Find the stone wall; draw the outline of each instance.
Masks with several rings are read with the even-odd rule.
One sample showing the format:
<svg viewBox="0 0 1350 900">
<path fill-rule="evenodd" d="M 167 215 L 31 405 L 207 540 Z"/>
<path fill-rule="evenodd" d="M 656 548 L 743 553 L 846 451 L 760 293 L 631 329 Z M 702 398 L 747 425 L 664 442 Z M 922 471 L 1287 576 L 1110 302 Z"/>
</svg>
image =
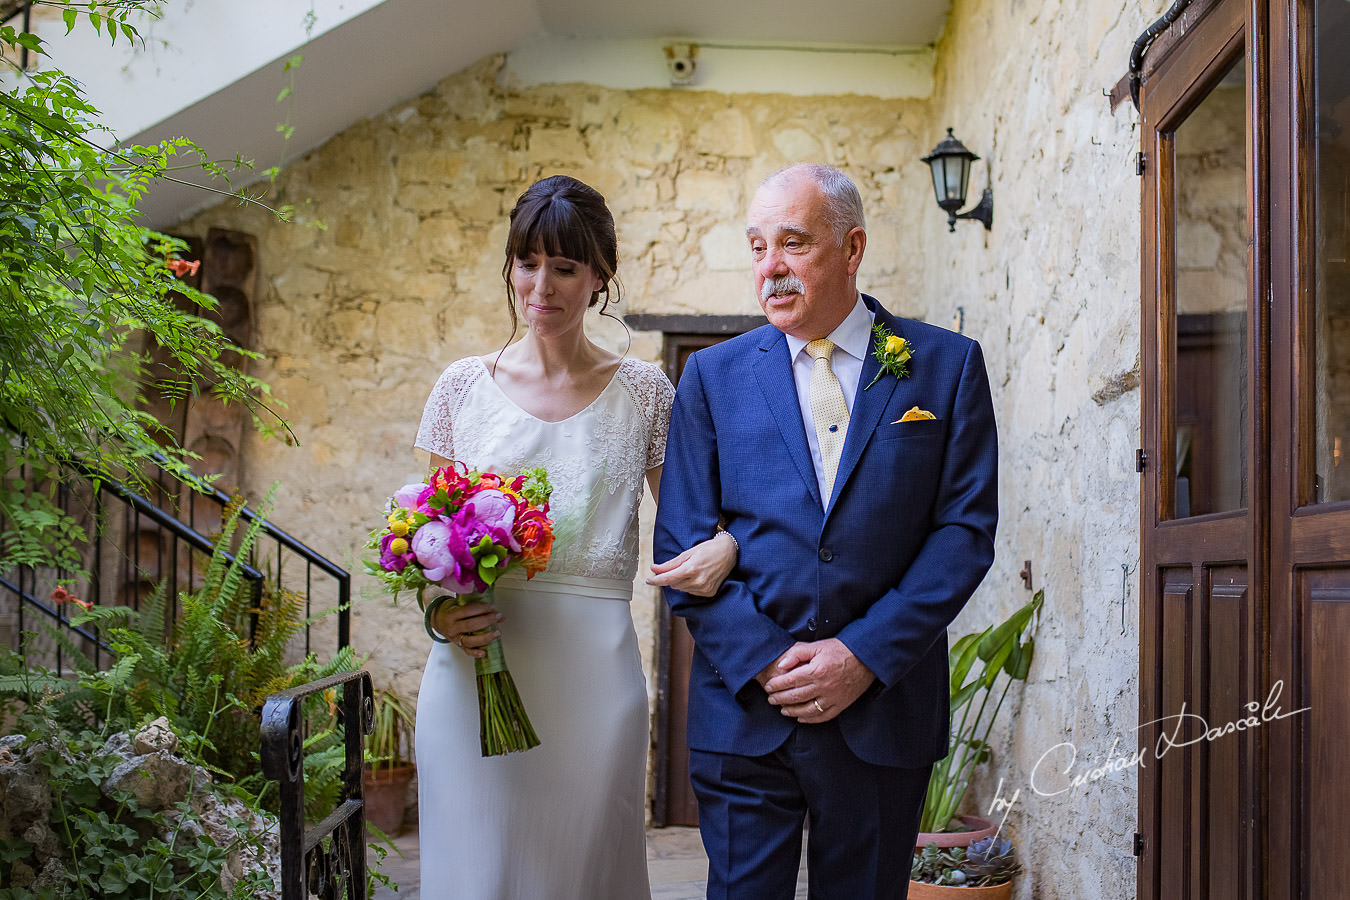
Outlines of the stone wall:
<svg viewBox="0 0 1350 900">
<path fill-rule="evenodd" d="M 301 443 L 296 449 L 251 435 L 245 450 L 244 490 L 255 499 L 280 480 L 274 518 L 289 531 L 353 570 L 360 571 L 361 544 L 385 496 L 425 472 L 425 459 L 411 447 L 425 397 L 442 368 L 456 357 L 498 349 L 509 336 L 501 272 L 507 214 L 522 188 L 547 173 L 572 173 L 605 193 L 618 223 L 624 301 L 617 313 L 756 314 L 743 216 L 758 179 L 791 161 L 821 160 L 840 166 L 856 178 L 867 204 L 870 240 L 860 282 L 902 314 L 923 317 L 941 310 L 921 288 L 916 229 L 937 221 L 925 168 L 917 160 L 932 142 L 924 101 L 842 96 L 812 98 L 655 90 L 621 91 L 585 85 L 513 87 L 503 57 L 491 57 L 441 82 L 434 90 L 352 127 L 286 168 L 275 199 L 298 205 L 300 225 L 277 224 L 261 211 L 224 203 L 173 230 L 193 235 L 216 226 L 250 232 L 259 238 L 261 272 L 254 346 L 264 356 L 251 371 L 272 384 Z M 427 640 L 410 599 L 393 614 L 368 578 L 357 574 L 353 643 L 369 654 L 375 680 L 416 695 Z M 633 609 L 650 676 L 658 594 L 639 580 Z M 592 338 L 623 352 L 628 338 L 615 322 L 594 320 Z M 629 354 L 660 361 L 660 334 L 635 333 Z M 643 506 L 643 553 L 650 553 L 651 500 Z"/>
<path fill-rule="evenodd" d="M 971 195 L 989 179 L 995 194 L 994 230 L 961 222 L 955 235 L 924 228 L 921 249 L 932 262 L 922 273 L 923 294 L 964 306 L 967 333 L 982 341 L 988 359 L 1000 431 L 1002 513 L 994 568 L 954 629 L 956 635 L 994 623 L 1030 597 L 1017 574 L 1027 559 L 1046 599 L 1030 681 L 1020 700 L 1003 712 L 995 740 L 996 766 L 974 786 L 975 805 L 987 811 L 996 795 L 1016 800 L 1006 822 L 1028 868 L 1016 896 L 1084 900 L 1133 897 L 1136 871 L 1131 845 L 1136 819 L 1136 771 L 1126 767 L 1079 788 L 1066 788 L 1065 768 L 1069 741 L 1078 750 L 1073 775 L 1133 751 L 1138 707 L 1138 480 L 1132 459 L 1139 442 L 1139 186 L 1133 161 L 1139 146 L 1137 115 L 1128 101 L 1113 113 L 1105 94 L 1125 72 L 1133 39 L 1169 4 L 1092 0 L 1030 4 L 1019 0 L 955 0 L 938 54 L 935 115 L 986 161 L 975 165 Z"/>
</svg>

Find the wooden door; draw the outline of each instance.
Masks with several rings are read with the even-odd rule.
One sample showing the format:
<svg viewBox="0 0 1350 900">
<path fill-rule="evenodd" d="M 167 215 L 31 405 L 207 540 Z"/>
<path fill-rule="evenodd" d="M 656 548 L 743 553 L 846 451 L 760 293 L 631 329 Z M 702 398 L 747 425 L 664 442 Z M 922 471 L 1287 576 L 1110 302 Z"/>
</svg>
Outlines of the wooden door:
<svg viewBox="0 0 1350 900">
<path fill-rule="evenodd" d="M 1271 732 L 1268 783 L 1270 829 L 1268 896 L 1275 898 L 1350 896 L 1350 854 L 1344 841 L 1333 837 L 1328 820 L 1350 807 L 1350 781 L 1344 764 L 1350 742 L 1350 5 L 1343 0 L 1289 0 L 1271 5 L 1272 395 L 1272 536 L 1270 600 L 1270 683 L 1281 687 L 1283 711 L 1304 710 Z"/>
<path fill-rule="evenodd" d="M 1147 899 L 1346 897 L 1350 860 L 1334 823 L 1350 802 L 1350 779 L 1342 762 L 1350 736 L 1350 178 L 1350 5 L 1342 0 L 1221 0 L 1171 45 L 1141 93 L 1145 173 L 1143 181 L 1143 437 L 1145 460 L 1141 510 L 1141 634 L 1139 895 Z"/>
<path fill-rule="evenodd" d="M 1259 41 L 1250 27 L 1253 9 L 1240 0 L 1224 0 L 1210 10 L 1152 73 L 1140 98 L 1143 127 L 1143 477 L 1141 515 L 1141 558 L 1140 821 L 1139 896 L 1151 900 L 1261 897 L 1262 864 L 1260 856 L 1261 734 L 1253 729 L 1205 741 L 1206 723 L 1237 721 L 1263 682 L 1267 490 L 1265 338 L 1265 260 L 1263 174 L 1262 83 L 1264 76 Z"/>
<path fill-rule="evenodd" d="M 693 638 L 684 619 L 672 614 L 668 605 L 663 602 L 659 608 L 660 640 L 658 658 L 657 734 L 657 760 L 652 823 L 663 826 L 696 826 L 698 822 L 697 803 L 689 777 L 689 750 L 687 744 L 688 685 L 694 646 Z M 720 342 L 733 335 L 725 334 L 693 334 L 667 333 L 665 337 L 665 366 L 669 377 L 676 384 L 690 355 L 697 350 Z"/>
<path fill-rule="evenodd" d="M 698 824 L 697 807 L 688 772 L 689 753 L 686 738 L 689 674 L 692 662 L 693 640 L 684 621 L 671 614 L 668 606 L 662 601 L 658 606 L 658 642 L 656 668 L 657 692 L 654 728 L 654 787 L 652 799 L 652 822 L 658 826 L 692 826 Z M 634 330 L 663 332 L 663 366 L 672 383 L 677 384 L 688 357 L 696 350 L 715 344 L 765 324 L 763 317 L 742 315 L 718 316 L 636 314 L 625 316 L 625 323 Z"/>
</svg>

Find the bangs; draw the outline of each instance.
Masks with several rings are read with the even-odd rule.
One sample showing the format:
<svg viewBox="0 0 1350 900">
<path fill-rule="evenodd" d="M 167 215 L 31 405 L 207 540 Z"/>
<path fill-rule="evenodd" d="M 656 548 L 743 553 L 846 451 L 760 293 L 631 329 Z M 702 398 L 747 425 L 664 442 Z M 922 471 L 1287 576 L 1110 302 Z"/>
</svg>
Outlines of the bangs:
<svg viewBox="0 0 1350 900">
<path fill-rule="evenodd" d="M 555 195 L 521 210 L 511 228 L 507 251 L 511 258 L 522 259 L 537 251 L 551 257 L 561 257 L 585 264 L 598 274 L 603 273 L 607 268 L 601 260 L 578 210 L 571 202 Z"/>
</svg>

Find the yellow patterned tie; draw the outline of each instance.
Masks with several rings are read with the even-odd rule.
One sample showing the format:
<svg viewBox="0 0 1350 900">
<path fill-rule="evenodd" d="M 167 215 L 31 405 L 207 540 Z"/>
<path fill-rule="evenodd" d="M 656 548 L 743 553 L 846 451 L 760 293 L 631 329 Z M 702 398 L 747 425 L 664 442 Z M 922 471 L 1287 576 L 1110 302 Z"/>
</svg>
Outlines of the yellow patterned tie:
<svg viewBox="0 0 1350 900">
<path fill-rule="evenodd" d="M 849 411 L 841 385 L 831 366 L 831 357 L 836 345 L 823 338 L 806 343 L 805 350 L 815 360 L 810 381 L 809 400 L 821 454 L 826 493 L 822 500 L 823 505 L 827 505 L 832 494 L 834 482 L 848 427 Z"/>
</svg>

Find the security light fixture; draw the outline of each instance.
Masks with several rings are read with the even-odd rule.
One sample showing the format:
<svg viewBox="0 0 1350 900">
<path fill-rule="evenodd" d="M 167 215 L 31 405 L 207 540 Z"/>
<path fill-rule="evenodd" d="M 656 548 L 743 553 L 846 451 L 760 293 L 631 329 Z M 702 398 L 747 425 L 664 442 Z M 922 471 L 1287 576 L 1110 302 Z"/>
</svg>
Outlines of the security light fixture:
<svg viewBox="0 0 1350 900">
<path fill-rule="evenodd" d="M 972 219 L 982 222 L 987 230 L 992 230 L 993 204 L 991 187 L 984 189 L 980 202 L 973 208 L 963 213 L 956 212 L 966 203 L 971 163 L 980 158 L 965 147 L 953 134 L 953 130 L 949 127 L 945 138 L 922 161 L 929 165 L 938 205 L 948 214 L 949 231 L 955 232 L 955 224 L 958 219 Z"/>
</svg>

